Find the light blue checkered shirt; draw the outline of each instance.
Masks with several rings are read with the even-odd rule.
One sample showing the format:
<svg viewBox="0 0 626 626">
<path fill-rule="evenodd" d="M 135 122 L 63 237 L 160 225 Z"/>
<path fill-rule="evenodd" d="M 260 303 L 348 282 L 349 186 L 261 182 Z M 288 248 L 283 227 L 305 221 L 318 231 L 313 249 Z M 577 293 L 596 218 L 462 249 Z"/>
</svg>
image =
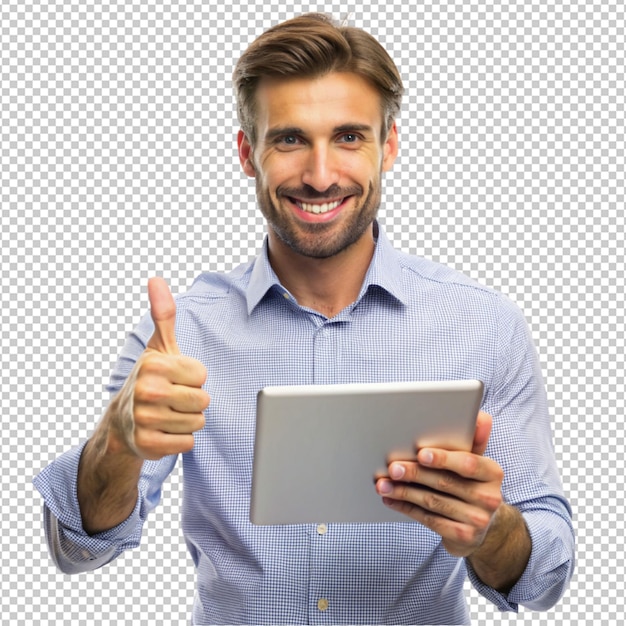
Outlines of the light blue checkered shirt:
<svg viewBox="0 0 626 626">
<path fill-rule="evenodd" d="M 226 275 L 202 274 L 177 302 L 176 336 L 182 352 L 203 362 L 209 373 L 206 388 L 213 398 L 193 451 L 182 456 L 184 472 L 183 529 L 197 572 L 197 592 L 193 612 L 194 624 L 464 624 L 470 621 L 462 586 L 467 574 L 478 590 L 503 610 L 517 610 L 518 603 L 539 611 L 556 603 L 572 575 L 574 546 L 571 513 L 563 494 L 555 462 L 546 400 L 536 355 L 523 315 L 508 299 L 443 266 L 395 251 L 381 230 L 373 260 L 357 300 L 331 320 L 299 305 L 280 284 L 268 261 L 266 245 L 257 260 Z M 257 391 L 268 385 L 480 378 L 485 384 L 483 409 L 494 416 L 494 428 L 486 454 L 498 461 L 505 471 L 504 500 L 523 511 L 534 546 L 526 572 L 506 598 L 480 582 L 463 560 L 447 555 L 437 535 L 415 522 L 385 524 L 321 524 L 259 527 L 248 522 Z M 176 463 L 176 456 L 144 464 L 137 507 L 129 519 L 114 529 L 89 538 L 83 531 L 76 495 L 76 473 L 82 445 L 60 457 L 34 479 L 44 498 L 47 536 L 55 561 L 68 573 L 101 567 L 126 549 L 138 546 L 144 518 L 159 502 L 161 485 Z M 110 390 L 117 393 L 152 333 L 152 322 L 148 314 L 128 340 L 112 376 Z"/>
</svg>

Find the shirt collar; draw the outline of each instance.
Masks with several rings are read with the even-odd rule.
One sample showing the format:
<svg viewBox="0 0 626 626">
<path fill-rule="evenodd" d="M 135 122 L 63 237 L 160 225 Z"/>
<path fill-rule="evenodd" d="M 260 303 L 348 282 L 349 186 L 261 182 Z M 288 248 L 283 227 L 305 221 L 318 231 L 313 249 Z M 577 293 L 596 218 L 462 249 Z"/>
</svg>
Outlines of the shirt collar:
<svg viewBox="0 0 626 626">
<path fill-rule="evenodd" d="M 393 247 L 379 224 L 374 222 L 374 231 L 377 241 L 373 258 L 363 283 L 359 296 L 359 301 L 372 285 L 383 289 L 401 303 L 406 305 L 406 295 L 402 282 L 402 273 L 397 251 Z M 283 295 L 289 296 L 288 292 L 281 284 L 270 264 L 268 256 L 268 241 L 266 235 L 260 255 L 254 260 L 246 295 L 248 315 L 253 311 L 270 289 L 277 287 Z"/>
</svg>

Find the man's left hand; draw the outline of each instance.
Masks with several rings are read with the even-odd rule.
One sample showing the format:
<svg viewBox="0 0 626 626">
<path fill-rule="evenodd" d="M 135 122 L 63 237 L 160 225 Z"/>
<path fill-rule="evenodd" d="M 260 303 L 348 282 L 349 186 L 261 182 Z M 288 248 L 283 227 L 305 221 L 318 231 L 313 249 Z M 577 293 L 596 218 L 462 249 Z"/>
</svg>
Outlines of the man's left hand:
<svg viewBox="0 0 626 626">
<path fill-rule="evenodd" d="M 501 488 L 504 470 L 495 461 L 483 456 L 491 433 L 492 417 L 483 411 L 478 416 L 473 445 L 471 452 L 451 451 L 440 449 L 425 448 L 418 451 L 417 461 L 393 462 L 388 466 L 389 478 L 379 478 L 376 482 L 376 488 L 386 505 L 418 521 L 441 536 L 446 550 L 453 556 L 468 557 L 482 545 L 496 513 L 503 503 Z"/>
</svg>

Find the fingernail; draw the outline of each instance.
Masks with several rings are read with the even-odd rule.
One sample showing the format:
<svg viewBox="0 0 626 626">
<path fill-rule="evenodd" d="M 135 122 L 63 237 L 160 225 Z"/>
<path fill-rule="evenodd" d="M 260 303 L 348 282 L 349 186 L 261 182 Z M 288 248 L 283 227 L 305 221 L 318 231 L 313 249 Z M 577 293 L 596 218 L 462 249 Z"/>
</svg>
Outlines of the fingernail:
<svg viewBox="0 0 626 626">
<path fill-rule="evenodd" d="M 390 465 L 389 470 L 390 477 L 395 480 L 401 479 L 405 473 L 405 469 L 403 465 L 395 463 Z"/>
<path fill-rule="evenodd" d="M 433 453 L 429 451 L 423 451 L 420 456 L 420 462 L 425 465 L 430 465 L 433 461 Z"/>
<path fill-rule="evenodd" d="M 378 489 L 380 493 L 384 494 L 388 494 L 392 492 L 393 486 L 391 482 L 387 480 L 383 480 L 379 482 Z"/>
</svg>

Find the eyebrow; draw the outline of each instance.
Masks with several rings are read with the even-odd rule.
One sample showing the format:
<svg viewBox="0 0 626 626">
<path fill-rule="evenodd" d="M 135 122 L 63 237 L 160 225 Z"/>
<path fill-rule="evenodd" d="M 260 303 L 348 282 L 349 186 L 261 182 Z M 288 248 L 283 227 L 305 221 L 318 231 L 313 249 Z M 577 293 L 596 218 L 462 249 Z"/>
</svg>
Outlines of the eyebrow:
<svg viewBox="0 0 626 626">
<path fill-rule="evenodd" d="M 278 127 L 269 129 L 265 135 L 265 141 L 271 141 L 278 137 L 290 135 L 306 135 L 305 131 L 299 127 Z M 337 126 L 333 128 L 333 134 L 348 132 L 358 132 L 373 133 L 373 130 L 372 126 L 366 124 L 350 123 Z"/>
</svg>

